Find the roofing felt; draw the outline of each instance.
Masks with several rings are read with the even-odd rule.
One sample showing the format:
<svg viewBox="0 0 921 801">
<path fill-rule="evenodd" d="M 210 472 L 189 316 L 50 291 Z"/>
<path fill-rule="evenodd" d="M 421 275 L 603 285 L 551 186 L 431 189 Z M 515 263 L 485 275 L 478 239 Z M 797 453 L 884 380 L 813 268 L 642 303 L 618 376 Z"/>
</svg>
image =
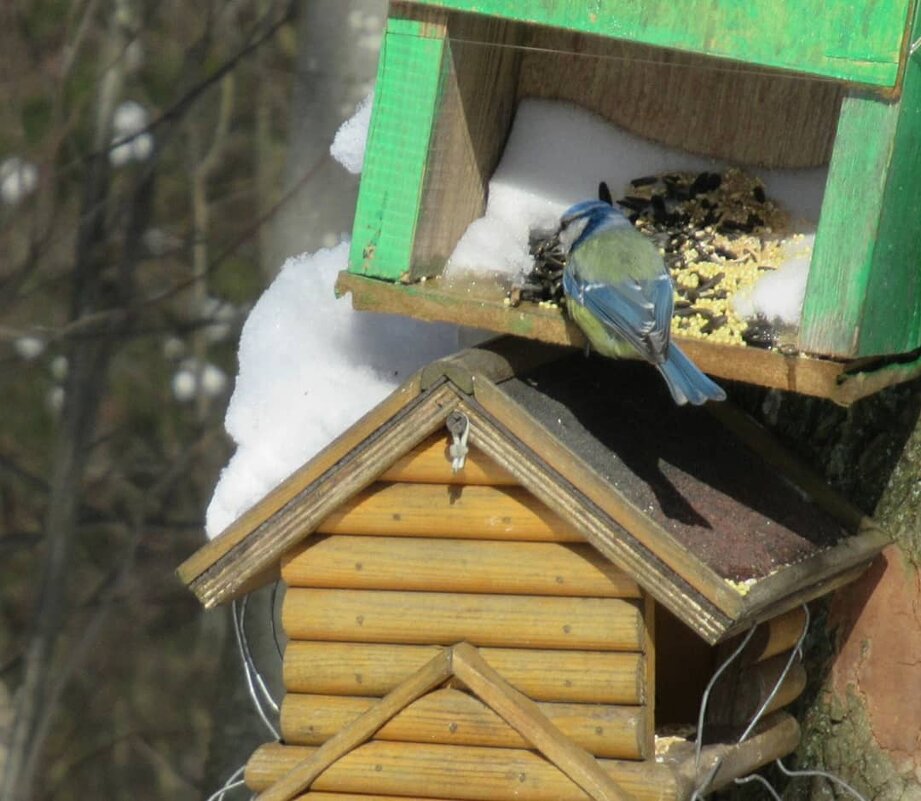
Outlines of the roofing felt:
<svg viewBox="0 0 921 801">
<path fill-rule="evenodd" d="M 455 411 L 469 418 L 469 441 L 574 526 L 605 557 L 622 567 L 640 586 L 711 644 L 854 579 L 889 540 L 888 536 L 785 451 L 774 439 L 728 402 L 699 409 L 675 407 L 655 370 L 646 364 L 604 360 L 515 340 L 498 340 L 428 365 L 179 567 L 180 576 L 207 607 L 223 603 L 273 579 L 282 556 L 318 528 L 324 519 L 380 477 L 393 463 L 446 425 Z"/>
<path fill-rule="evenodd" d="M 705 408 L 675 407 L 658 372 L 646 364 L 611 360 L 577 354 L 543 366 L 502 383 L 502 389 L 613 486 L 723 578 L 740 581 L 765 577 L 780 567 L 799 562 L 845 539 L 850 533 L 754 451 L 742 443 Z"/>
</svg>

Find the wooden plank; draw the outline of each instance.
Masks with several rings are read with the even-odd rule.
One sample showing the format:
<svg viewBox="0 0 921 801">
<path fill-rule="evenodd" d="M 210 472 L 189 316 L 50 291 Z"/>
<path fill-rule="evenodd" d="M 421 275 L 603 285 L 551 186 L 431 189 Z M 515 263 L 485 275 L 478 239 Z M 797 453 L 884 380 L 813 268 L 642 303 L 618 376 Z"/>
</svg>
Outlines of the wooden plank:
<svg viewBox="0 0 921 801">
<path fill-rule="evenodd" d="M 453 664 L 455 674 L 464 684 L 497 713 L 534 748 L 558 768 L 590 797 L 599 801 L 630 801 L 631 797 L 599 765 L 587 751 L 567 737 L 541 710 L 534 702 L 510 685 L 484 661 L 475 648 L 463 641 L 454 647 Z"/>
<path fill-rule="evenodd" d="M 873 95 L 852 93 L 843 101 L 833 157 L 831 161 L 808 279 L 797 347 L 810 353 L 848 358 L 860 356 L 861 320 L 878 240 L 878 234 L 899 112 L 898 102 L 883 102 Z M 902 299 L 892 294 L 889 304 L 898 304 Z"/>
<path fill-rule="evenodd" d="M 909 0 L 889 0 L 855 3 L 850 0 L 776 0 L 769 4 L 740 4 L 734 0 L 689 0 L 678 5 L 670 0 L 627 2 L 620 0 L 598 0 L 588 5 L 580 0 L 528 0 L 511 4 L 504 0 L 425 0 L 423 5 L 482 14 L 709 55 L 757 65 L 793 70 L 837 79 L 886 87 L 894 87 L 898 78 Z"/>
<path fill-rule="evenodd" d="M 466 394 L 473 395 L 475 381 L 485 380 L 494 383 L 499 383 L 568 355 L 566 347 L 546 347 L 537 348 L 520 337 L 501 336 L 431 363 L 421 370 L 420 387 L 424 390 L 433 386 L 445 377 Z"/>
<path fill-rule="evenodd" d="M 644 660 L 642 654 L 625 652 L 569 651 L 531 649 L 481 648 L 482 657 L 515 687 L 536 701 L 631 705 L 642 704 L 646 696 Z M 288 692 L 361 696 L 381 696 L 390 691 L 441 649 L 432 645 L 420 646 L 360 643 L 308 642 L 293 640 L 287 644 L 284 657 L 284 684 Z"/>
<path fill-rule="evenodd" d="M 844 527 L 861 533 L 758 582 L 745 594 L 739 593 L 636 510 L 626 517 L 632 506 L 616 497 L 616 493 L 574 454 L 562 448 L 541 426 L 502 393 L 501 388 L 481 383 L 476 398 L 491 415 L 486 419 L 469 400 L 459 407 L 473 422 L 471 440 L 510 472 L 542 500 L 563 513 L 578 527 L 596 525 L 598 517 L 587 514 L 593 505 L 610 516 L 611 524 L 594 529 L 582 528 L 587 539 L 614 562 L 619 564 L 657 599 L 712 644 L 726 636 L 784 612 L 856 577 L 859 565 L 867 563 L 890 540 L 887 534 L 838 496 L 775 443 L 762 444 L 764 436 L 752 422 L 725 404 L 714 405 L 714 413 L 730 422 L 735 434 L 802 486 L 821 507 L 841 521 Z M 634 537 L 673 570 L 677 577 L 665 575 L 629 542 Z M 699 592 L 719 610 L 716 615 L 692 596 Z M 611 537 L 611 526 L 621 524 L 626 531 L 619 537 Z M 566 474 L 566 478 L 545 469 L 549 462 Z M 533 449 L 537 456 L 523 456 L 522 446 Z M 676 577 L 689 583 L 683 590 Z M 496 418 L 503 420 L 502 430 L 495 423 Z M 732 619 L 720 619 L 719 611 Z"/>
<path fill-rule="evenodd" d="M 362 794 L 312 791 L 297 797 L 296 801 L 397 801 L 395 796 L 360 793 Z M 458 801 L 454 799 L 438 799 L 402 796 L 397 800 L 399 801 Z"/>
<path fill-rule="evenodd" d="M 397 458 L 431 434 L 452 410 L 457 398 L 450 386 L 445 385 L 428 392 L 407 404 L 407 396 L 401 389 L 360 424 L 349 430 L 342 440 L 330 446 L 332 453 L 338 454 L 344 442 L 350 447 L 336 462 L 315 476 L 315 470 L 327 464 L 328 455 L 322 454 L 304 468 L 304 475 L 292 480 L 299 489 L 276 511 L 274 492 L 266 500 L 272 499 L 270 512 L 257 505 L 252 518 L 243 524 L 246 528 L 262 519 L 249 533 L 237 538 L 238 530 L 232 529 L 233 546 L 217 558 L 205 572 L 191 580 L 190 588 L 207 608 L 230 599 L 252 578 L 280 559 L 283 554 L 313 531 L 320 521 L 369 484 Z M 302 485 L 302 478 L 312 478 L 308 483 Z M 396 411 L 392 416 L 384 416 L 387 411 Z M 214 555 L 210 551 L 206 564 Z M 408 391 L 413 392 L 412 381 Z M 367 425 L 377 423 L 368 430 Z"/>
<path fill-rule="evenodd" d="M 593 111 L 620 128 L 647 139 L 686 152 L 767 168 L 807 168 L 829 163 L 844 87 L 841 83 L 771 70 L 756 70 L 740 62 L 715 63 L 712 58 L 692 53 L 536 26 L 528 30 L 527 48 L 522 63 L 518 97 L 562 100 Z"/>
<path fill-rule="evenodd" d="M 520 48 L 521 27 L 496 18 L 471 15 L 452 15 L 449 19 L 449 35 L 442 63 L 435 122 L 428 153 L 421 197 L 418 202 L 420 211 L 409 266 L 410 280 L 440 273 L 468 225 L 483 214 L 489 182 L 504 146 L 516 106 L 516 88 L 522 52 Z M 390 14 L 407 15 L 420 7 L 395 5 Z"/>
<path fill-rule="evenodd" d="M 618 598 L 574 598 L 448 593 L 291 588 L 286 592 L 282 608 L 282 623 L 289 638 L 298 639 L 407 644 L 451 644 L 464 640 L 479 645 L 502 647 L 629 651 L 642 650 L 644 640 L 642 614 L 637 602 Z"/>
<path fill-rule="evenodd" d="M 752 736 L 742 744 L 715 744 L 703 746 L 699 767 L 693 754 L 676 766 L 676 772 L 692 787 L 698 786 L 708 778 L 715 765 L 720 765 L 710 780 L 709 791 L 725 788 L 737 778 L 750 775 L 765 766 L 792 753 L 798 746 L 800 739 L 800 727 L 795 717 L 783 712 L 779 712 L 766 718 L 756 729 Z"/>
<path fill-rule="evenodd" d="M 282 563 L 282 577 L 290 587 L 300 587 L 393 590 L 626 598 L 640 598 L 640 590 L 636 583 L 588 544 L 571 544 L 335 535 L 314 539 L 286 555 Z"/>
<path fill-rule="evenodd" d="M 847 372 L 843 374 L 836 392 L 830 397 L 835 403 L 846 407 L 863 398 L 889 387 L 921 377 L 921 357 L 904 361 L 889 362 L 883 359 L 880 364 L 872 362 L 857 370 L 857 366 L 864 362 L 856 362 L 849 367 Z"/>
<path fill-rule="evenodd" d="M 558 345 L 584 347 L 585 341 L 581 331 L 558 310 L 525 303 L 514 309 L 503 304 L 507 287 L 479 278 L 476 287 L 437 279 L 418 284 L 404 285 L 368 279 L 340 272 L 336 290 L 342 294 L 350 292 L 355 309 L 403 315 L 425 320 L 455 323 Z M 839 382 L 843 379 L 844 363 L 801 355 L 785 355 L 780 352 L 676 337 L 682 348 L 703 371 L 715 377 L 755 384 L 818 397 L 835 398 L 840 392 Z M 855 395 L 859 388 L 855 387 L 841 402 L 852 402 L 863 395 Z"/>
<path fill-rule="evenodd" d="M 328 768 L 314 783 L 314 789 L 321 791 L 409 796 L 444 797 L 447 793 L 464 801 L 586 801 L 590 798 L 559 770 L 538 754 L 527 750 L 373 741 L 359 747 Z M 652 762 L 598 760 L 602 769 L 638 801 L 677 801 L 679 786 L 671 768 Z M 258 748 L 247 764 L 246 781 L 251 790 L 259 791 L 269 786 L 315 750 L 309 747 L 272 744 Z"/>
<path fill-rule="evenodd" d="M 779 616 L 766 621 L 760 625 L 739 658 L 741 664 L 750 664 L 768 659 L 782 653 L 791 651 L 802 635 L 806 621 L 806 613 L 801 605 Z M 737 639 L 727 642 L 726 646 L 730 652 L 738 645 L 738 640 L 742 635 Z"/>
<path fill-rule="evenodd" d="M 885 102 L 871 94 L 854 91 L 844 101 L 808 283 L 799 343 L 814 352 L 862 357 L 915 351 L 921 344 L 921 278 L 917 269 L 916 244 L 921 233 L 921 203 L 913 189 L 918 179 L 921 156 L 921 68 L 916 57 L 906 60 L 900 98 Z M 921 13 L 917 8 L 908 40 L 914 42 L 921 33 Z"/>
<path fill-rule="evenodd" d="M 516 480 L 476 448 L 470 448 L 463 468 L 456 473 L 452 471 L 449 450 L 452 438 L 443 432 L 438 432 L 412 451 L 399 459 L 379 477 L 381 481 L 390 482 L 506 486 L 517 484 Z"/>
<path fill-rule="evenodd" d="M 528 742 L 477 697 L 456 689 L 438 689 L 418 699 L 383 726 L 375 736 L 379 740 L 518 748 L 529 748 Z M 645 750 L 646 711 L 644 707 L 575 703 L 544 703 L 538 704 L 540 711 L 574 742 L 595 756 L 624 759 L 641 759 L 649 752 Z M 320 745 L 375 703 L 375 698 L 352 696 L 314 695 L 288 693 L 282 701 L 280 723 L 283 740 L 290 745 Z"/>
<path fill-rule="evenodd" d="M 471 421 L 471 440 L 510 472 L 543 501 L 564 512 L 602 554 L 621 566 L 647 591 L 712 644 L 724 634 L 742 608 L 740 597 L 716 574 L 636 509 L 571 451 L 565 448 L 537 421 L 503 393 L 500 387 L 482 383 L 477 390 L 476 403 L 468 401 L 459 406 Z"/>
<path fill-rule="evenodd" d="M 400 711 L 427 692 L 448 678 L 452 671 L 452 652 L 448 650 L 437 654 L 416 672 L 361 714 L 321 746 L 302 758 L 260 795 L 261 801 L 288 801 L 311 785 L 326 769 L 374 735 L 378 729 Z"/>
<path fill-rule="evenodd" d="M 864 355 L 910 352 L 921 346 L 921 272 L 918 268 L 917 244 L 921 236 L 921 199 L 915 190 L 921 177 L 921 64 L 916 54 L 905 62 L 901 96 L 898 102 L 898 122 L 893 140 L 879 222 L 878 235 L 860 328 L 859 354 Z M 914 23 L 909 37 L 913 47 L 921 33 L 921 8 L 916 8 Z"/>
<path fill-rule="evenodd" d="M 266 519 L 289 503 L 306 488 L 347 456 L 349 452 L 419 396 L 420 389 L 419 382 L 421 373 L 417 373 L 402 386 L 356 422 L 350 429 L 323 449 L 312 459 L 273 490 L 258 504 L 246 512 L 216 538 L 199 549 L 179 566 L 177 573 L 184 583 L 190 584 L 236 547 L 257 527 Z"/>
<path fill-rule="evenodd" d="M 375 281 L 356 274 L 341 272 L 337 279 L 336 290 L 339 295 L 351 293 L 353 308 L 408 316 L 423 320 L 451 322 L 475 328 L 539 340 L 553 344 L 578 346 L 584 343 L 584 336 L 575 325 L 566 325 L 559 311 L 532 304 L 523 304 L 515 309 L 503 304 L 506 287 L 484 276 L 479 278 L 474 287 L 469 281 L 453 282 L 440 278 L 414 284 L 394 284 L 384 281 Z"/>
<path fill-rule="evenodd" d="M 750 611 L 746 610 L 727 632 L 730 636 L 747 630 L 753 625 L 775 617 L 803 604 L 824 596 L 854 581 L 862 575 L 872 563 L 872 557 L 856 565 L 843 568 L 837 566 L 833 569 L 822 569 L 821 575 L 814 581 L 809 580 L 808 574 L 799 570 L 804 563 L 798 563 L 788 569 L 792 575 L 785 577 L 781 574 L 769 577 L 773 579 L 777 577 L 789 579 L 774 583 L 757 596 L 762 600 L 768 597 L 774 599 L 764 605 L 755 607 Z M 820 554 L 810 559 L 815 567 L 821 568 Z M 753 591 L 762 589 L 756 584 Z M 883 548 L 881 544 L 875 553 Z"/>
<path fill-rule="evenodd" d="M 436 537 L 566 542 L 581 542 L 584 538 L 544 504 L 537 500 L 526 490 L 516 487 L 465 486 L 425 484 L 392 484 L 376 483 L 347 501 L 339 504 L 317 526 L 318 533 L 337 534 Z"/>
<path fill-rule="evenodd" d="M 655 754 L 655 737 L 657 714 L 657 683 L 656 672 L 658 639 L 656 621 L 656 602 L 650 594 L 646 594 L 643 600 L 644 608 L 644 623 L 646 638 L 644 654 L 645 670 L 644 685 L 652 689 L 647 698 L 646 730 L 644 734 L 644 754 Z"/>
<path fill-rule="evenodd" d="M 390 16 L 382 42 L 375 93 L 349 259 L 349 270 L 379 278 L 397 280 L 409 270 L 414 239 L 421 209 L 419 203 L 442 90 L 442 72 L 447 52 L 447 15 L 435 10 L 420 8 L 414 19 Z"/>
<path fill-rule="evenodd" d="M 775 688 L 789 660 L 789 653 L 782 653 L 768 659 L 743 668 L 735 677 L 716 686 L 713 696 L 713 723 L 735 726 L 746 726 Z M 790 705 L 805 689 L 807 679 L 806 670 L 797 658 L 791 667 L 774 697 L 766 708 L 764 714 L 769 714 Z"/>
<path fill-rule="evenodd" d="M 402 796 L 398 798 L 393 796 L 361 793 L 362 794 L 330 792 L 311 791 L 297 797 L 296 801 L 460 801 L 453 799 L 438 799 Z"/>
</svg>

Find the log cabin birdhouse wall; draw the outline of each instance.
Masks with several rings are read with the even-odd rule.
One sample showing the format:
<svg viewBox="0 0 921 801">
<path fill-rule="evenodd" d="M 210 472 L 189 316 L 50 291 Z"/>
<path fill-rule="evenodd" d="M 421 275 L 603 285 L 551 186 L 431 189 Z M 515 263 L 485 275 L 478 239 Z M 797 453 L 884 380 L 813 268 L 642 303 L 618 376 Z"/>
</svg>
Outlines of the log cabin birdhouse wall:
<svg viewBox="0 0 921 801">
<path fill-rule="evenodd" d="M 804 604 L 857 577 L 887 541 L 883 533 L 795 462 L 756 426 L 730 408 L 678 410 L 648 366 L 595 359 L 520 340 L 507 340 L 436 362 L 423 370 L 182 565 L 179 574 L 208 608 L 220 604 L 280 575 L 285 587 L 282 621 L 286 637 L 280 742 L 263 746 L 249 759 L 245 781 L 267 801 L 286 800 L 306 791 L 482 801 L 501 799 L 689 799 L 696 789 L 713 790 L 793 750 L 800 736 L 796 720 L 784 709 L 805 687 L 804 669 L 792 656 L 805 626 Z M 743 632 L 754 632 L 710 700 L 699 765 L 690 741 L 706 683 Z M 739 741 L 748 723 L 757 717 L 757 726 Z"/>
<path fill-rule="evenodd" d="M 558 311 L 526 302 L 511 310 L 504 302 L 508 287 L 479 281 L 477 288 L 437 279 L 467 226 L 484 212 L 489 182 L 507 141 L 519 103 L 526 98 L 550 98 L 575 104 L 642 138 L 749 170 L 827 167 L 799 327 L 764 349 L 715 336 L 712 314 L 686 347 L 693 360 L 713 375 L 827 397 L 844 403 L 921 372 L 916 353 L 921 347 L 921 286 L 915 251 L 921 232 L 921 193 L 916 191 L 921 155 L 921 16 L 912 0 L 782 0 L 752 4 L 690 0 L 573 2 L 566 0 L 419 0 L 392 3 L 383 44 L 348 271 L 338 285 L 357 307 L 450 321 L 556 343 L 580 344 L 582 335 Z M 694 289 L 722 272 L 723 281 L 714 294 L 726 296 L 733 270 L 722 239 L 714 243 L 717 264 L 692 277 Z M 760 209 L 741 224 L 763 240 L 775 235 Z M 722 231 L 718 210 L 693 224 Z M 640 193 L 619 185 L 613 197 Z M 686 230 L 676 247 L 688 252 Z M 766 267 L 759 252 L 750 266 Z"/>
</svg>

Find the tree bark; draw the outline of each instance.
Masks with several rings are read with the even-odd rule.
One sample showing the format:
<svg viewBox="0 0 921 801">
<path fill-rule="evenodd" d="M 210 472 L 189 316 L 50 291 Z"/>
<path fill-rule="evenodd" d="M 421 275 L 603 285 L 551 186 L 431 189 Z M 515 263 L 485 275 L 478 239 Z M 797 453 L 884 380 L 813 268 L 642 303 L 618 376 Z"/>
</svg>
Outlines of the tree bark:
<svg viewBox="0 0 921 801">
<path fill-rule="evenodd" d="M 803 738 L 796 760 L 798 769 L 823 769 L 838 775 L 870 799 L 890 801 L 921 801 L 921 527 L 921 381 L 884 391 L 845 410 L 826 402 L 780 393 L 741 389 L 743 404 L 810 461 L 821 466 L 829 482 L 870 513 L 895 540 L 863 578 L 836 593 L 813 627 L 809 641 L 807 666 L 814 685 L 802 710 Z M 842 791 L 822 777 L 792 779 L 786 795 L 798 799 L 843 797 Z"/>
</svg>

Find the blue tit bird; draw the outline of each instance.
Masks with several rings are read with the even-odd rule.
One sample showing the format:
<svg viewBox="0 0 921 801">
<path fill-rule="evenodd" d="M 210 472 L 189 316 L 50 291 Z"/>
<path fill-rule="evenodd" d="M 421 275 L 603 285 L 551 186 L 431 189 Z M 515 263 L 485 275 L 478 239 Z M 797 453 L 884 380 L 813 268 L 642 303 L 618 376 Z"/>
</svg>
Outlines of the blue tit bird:
<svg viewBox="0 0 921 801">
<path fill-rule="evenodd" d="M 709 400 L 725 400 L 725 392 L 704 374 L 670 339 L 670 323 L 674 308 L 673 285 L 662 258 L 653 243 L 636 229 L 618 209 L 606 202 L 590 200 L 579 203 L 566 210 L 561 219 L 560 241 L 567 259 L 563 275 L 563 287 L 569 314 L 598 353 L 613 358 L 640 357 L 654 365 L 663 376 L 675 403 L 699 405 Z"/>
</svg>

